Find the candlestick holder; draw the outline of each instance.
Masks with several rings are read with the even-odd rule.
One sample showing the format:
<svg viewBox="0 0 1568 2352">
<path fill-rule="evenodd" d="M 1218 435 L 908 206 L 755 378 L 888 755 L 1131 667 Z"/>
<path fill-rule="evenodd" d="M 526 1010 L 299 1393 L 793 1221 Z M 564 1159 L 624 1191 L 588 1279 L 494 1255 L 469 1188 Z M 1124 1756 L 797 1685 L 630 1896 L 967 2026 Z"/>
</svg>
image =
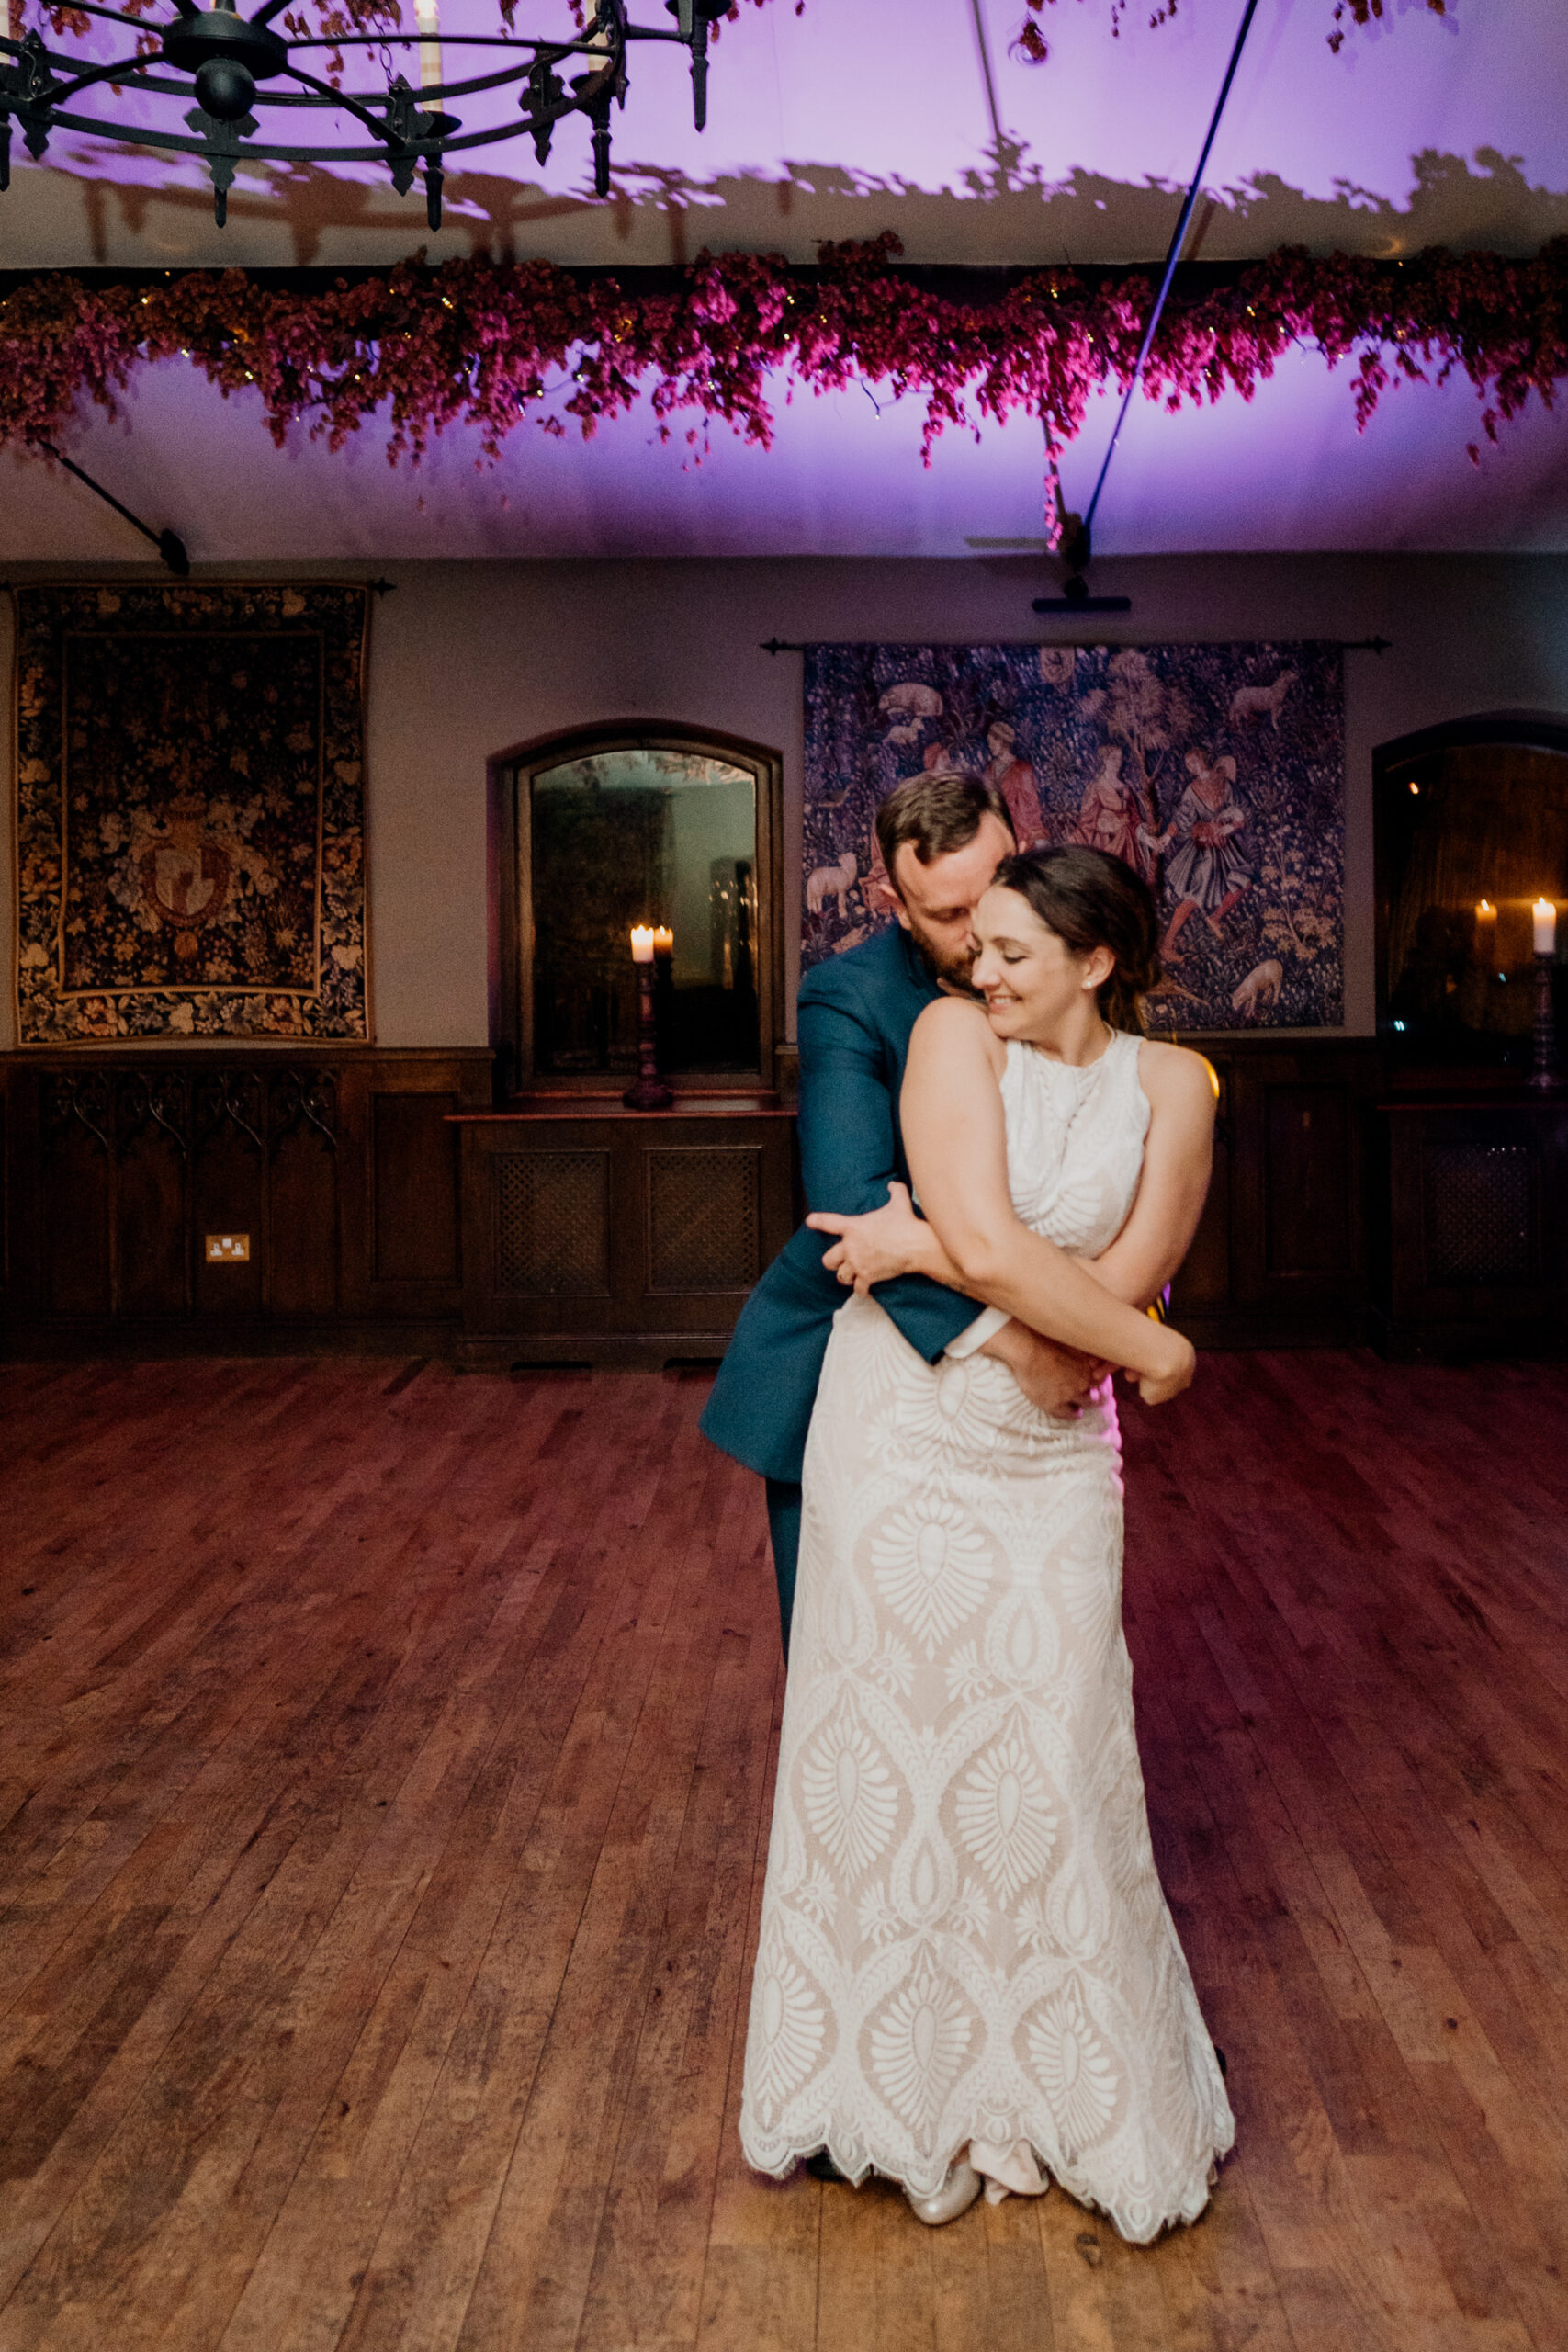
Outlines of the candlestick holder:
<svg viewBox="0 0 1568 2352">
<path fill-rule="evenodd" d="M 1557 1064 L 1553 986 L 1555 955 L 1538 951 L 1535 956 L 1536 984 L 1533 1066 L 1529 1084 L 1536 1089 L 1551 1089 L 1561 1084 Z"/>
<path fill-rule="evenodd" d="M 657 1030 L 654 997 L 654 967 L 652 961 L 636 963 L 638 989 L 638 1046 L 639 1075 L 637 1080 L 622 1094 L 625 1106 L 637 1111 L 655 1111 L 670 1108 L 675 1100 L 672 1091 L 660 1078 L 658 1068 Z"/>
</svg>

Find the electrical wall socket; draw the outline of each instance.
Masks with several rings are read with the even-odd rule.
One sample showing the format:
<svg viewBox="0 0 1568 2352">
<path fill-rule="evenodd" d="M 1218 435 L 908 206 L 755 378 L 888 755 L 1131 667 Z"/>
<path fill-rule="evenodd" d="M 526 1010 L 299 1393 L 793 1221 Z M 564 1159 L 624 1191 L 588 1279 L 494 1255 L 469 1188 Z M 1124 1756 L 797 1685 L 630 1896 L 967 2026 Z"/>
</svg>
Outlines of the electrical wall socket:
<svg viewBox="0 0 1568 2352">
<path fill-rule="evenodd" d="M 249 1234 L 208 1234 L 205 1238 L 205 1260 L 211 1263 L 249 1261 L 251 1253 Z"/>
</svg>

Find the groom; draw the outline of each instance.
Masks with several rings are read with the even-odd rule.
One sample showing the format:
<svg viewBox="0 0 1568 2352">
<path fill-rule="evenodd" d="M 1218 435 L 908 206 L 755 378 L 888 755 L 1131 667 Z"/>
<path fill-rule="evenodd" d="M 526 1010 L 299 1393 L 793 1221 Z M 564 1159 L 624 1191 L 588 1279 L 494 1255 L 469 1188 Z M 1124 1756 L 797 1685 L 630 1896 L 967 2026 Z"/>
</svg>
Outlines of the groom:
<svg viewBox="0 0 1568 2352">
<path fill-rule="evenodd" d="M 966 990 L 976 953 L 972 914 L 1000 861 L 1016 847 L 1006 802 L 993 786 L 969 775 L 937 773 L 906 780 L 878 807 L 876 837 L 896 899 L 897 926 L 808 972 L 799 992 L 799 1133 L 804 1186 L 809 1209 L 855 1215 L 884 1206 L 891 1179 L 908 1183 L 897 1109 L 911 1031 L 919 1013 L 944 988 Z M 824 1238 L 802 1226 L 765 1272 L 744 1308 L 700 1423 L 710 1441 L 763 1477 L 786 1657 L 800 1535 L 802 1468 L 807 1434 L 833 1317 L 846 1294 L 823 1264 Z M 1056 1411 L 1086 1396 L 1091 1376 L 1085 1359 L 929 1280 L 907 1274 L 877 1285 L 875 1297 L 907 1340 L 933 1364 L 946 1353 L 987 1352 L 1006 1363 L 1034 1405 Z"/>
</svg>

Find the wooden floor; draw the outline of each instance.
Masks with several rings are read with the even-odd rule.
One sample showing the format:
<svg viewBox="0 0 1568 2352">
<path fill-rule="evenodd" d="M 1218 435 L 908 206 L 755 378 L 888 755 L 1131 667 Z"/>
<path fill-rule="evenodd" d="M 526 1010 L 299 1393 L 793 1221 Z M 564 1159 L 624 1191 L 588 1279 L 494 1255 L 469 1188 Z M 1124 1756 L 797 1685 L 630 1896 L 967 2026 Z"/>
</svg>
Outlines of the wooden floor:
<svg viewBox="0 0 1568 2352">
<path fill-rule="evenodd" d="M 1129 1413 L 1129 1619 L 1156 1847 L 1238 2112 L 1239 2147 L 1201 2225 L 1136 2252 L 1056 2192 L 924 2233 L 894 2191 L 755 2180 L 736 2144 L 739 2052 L 782 1684 L 760 1492 L 698 1438 L 699 1376 L 457 1376 L 447 1367 L 336 1361 L 0 1368 L 0 2351 L 488 2351 L 678 2352 L 1024 2352 L 1270 2350 L 1512 2352 L 1568 2343 L 1568 1376 L 1543 1367 L 1450 1372 L 1311 1354 L 1213 1358 L 1177 1407 Z"/>
</svg>

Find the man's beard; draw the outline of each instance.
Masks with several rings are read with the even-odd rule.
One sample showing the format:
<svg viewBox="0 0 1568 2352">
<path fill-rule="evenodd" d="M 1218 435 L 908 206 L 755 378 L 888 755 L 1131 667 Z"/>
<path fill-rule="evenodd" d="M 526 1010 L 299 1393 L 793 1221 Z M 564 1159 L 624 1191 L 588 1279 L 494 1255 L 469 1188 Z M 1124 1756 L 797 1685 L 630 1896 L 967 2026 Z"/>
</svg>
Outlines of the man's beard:
<svg viewBox="0 0 1568 2352">
<path fill-rule="evenodd" d="M 922 961 L 932 977 L 939 984 L 963 994 L 973 996 L 972 975 L 977 957 L 977 951 L 964 950 L 954 956 L 944 953 L 917 924 L 910 917 L 910 936 Z"/>
</svg>

